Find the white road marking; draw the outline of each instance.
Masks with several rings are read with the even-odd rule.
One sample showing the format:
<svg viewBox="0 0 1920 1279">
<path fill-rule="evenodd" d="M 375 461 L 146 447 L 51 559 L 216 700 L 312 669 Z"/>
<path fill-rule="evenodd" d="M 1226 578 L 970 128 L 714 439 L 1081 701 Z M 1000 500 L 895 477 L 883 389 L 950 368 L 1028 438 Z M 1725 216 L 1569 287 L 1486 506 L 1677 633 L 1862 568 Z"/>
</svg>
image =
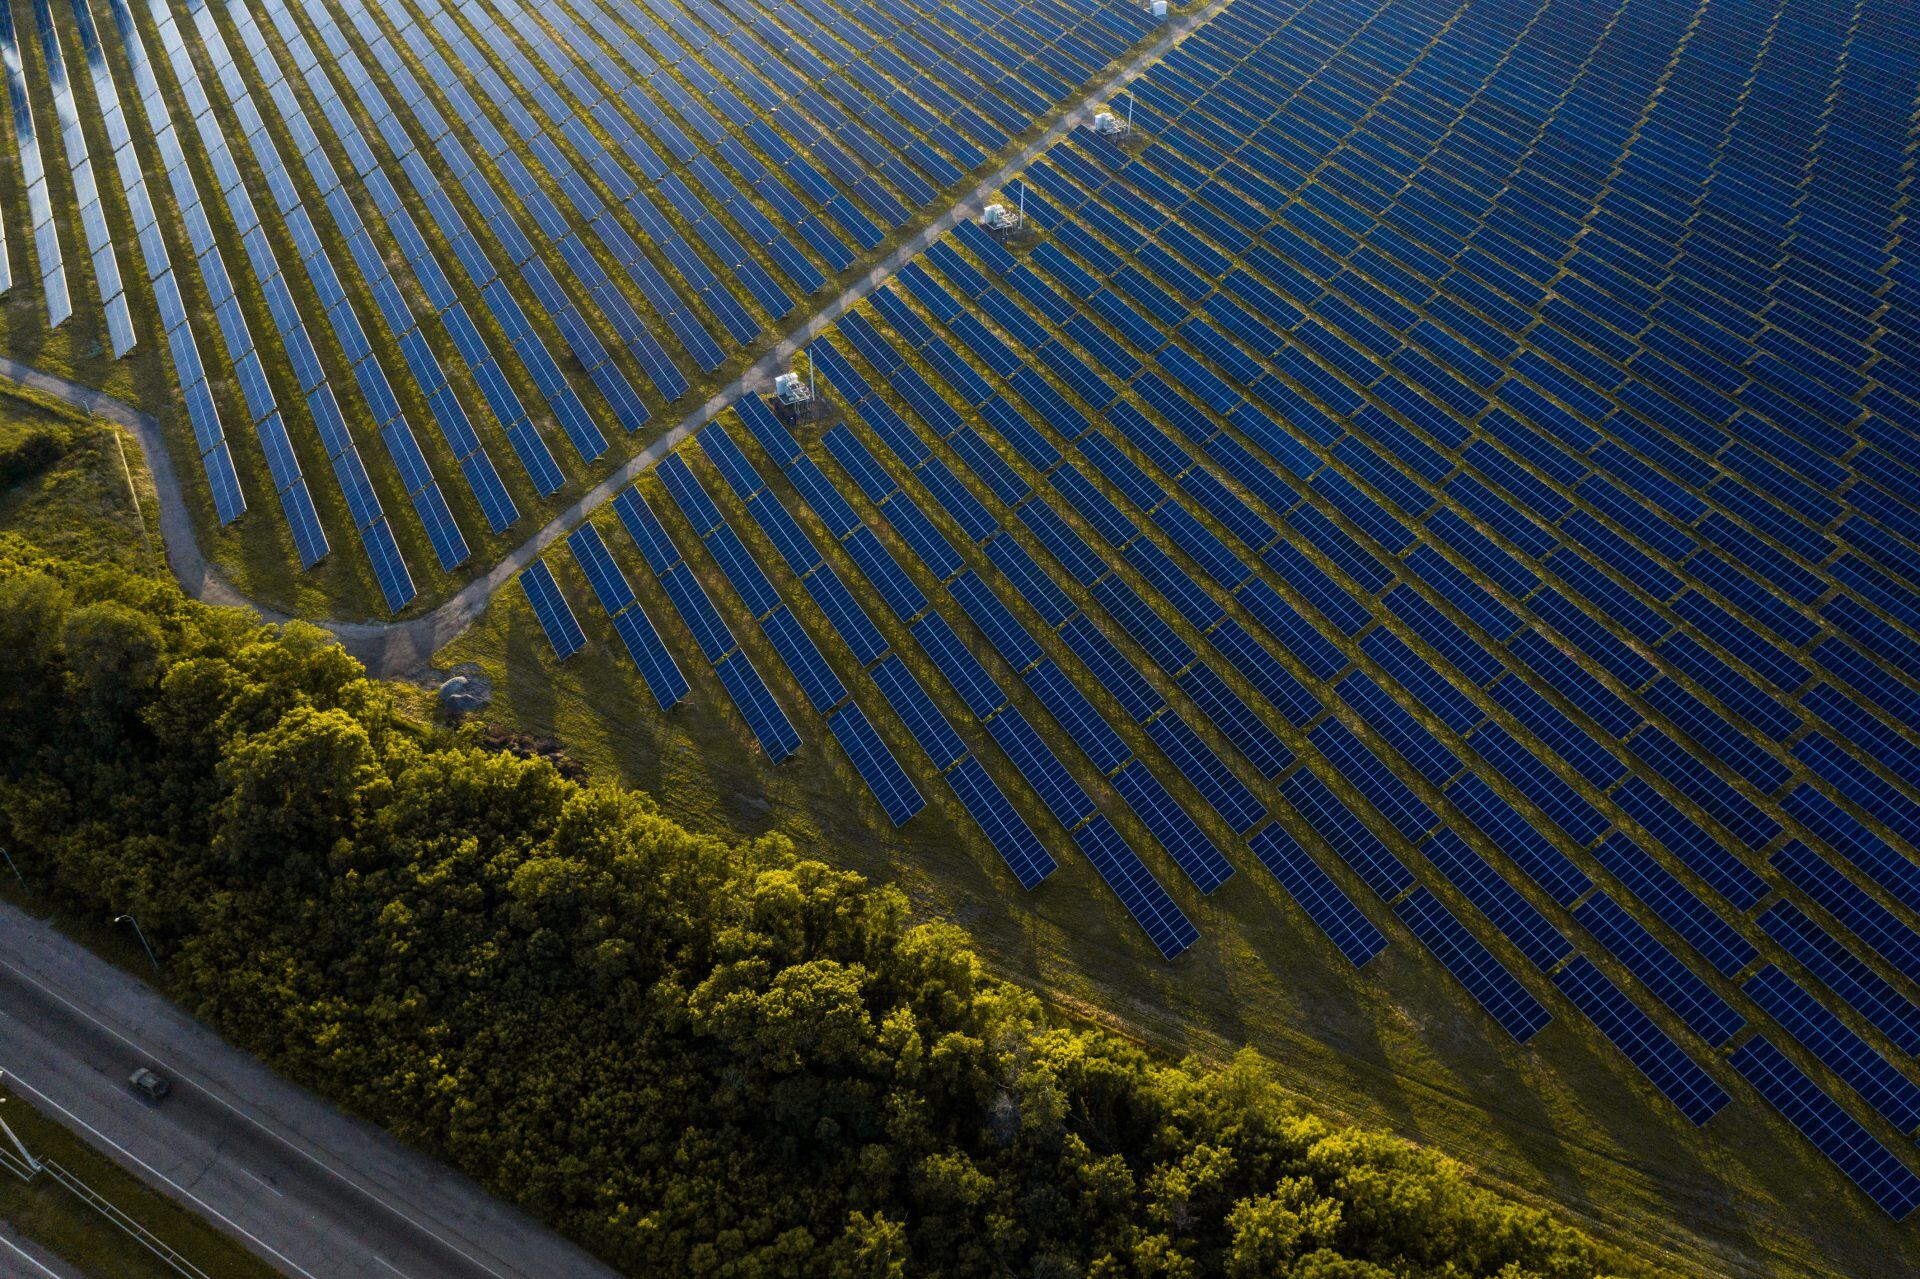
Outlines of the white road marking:
<svg viewBox="0 0 1920 1279">
<path fill-rule="evenodd" d="M 402 1275 L 404 1279 L 405 1273 L 377 1254 L 373 1254 L 374 1260 L 391 1272 L 398 1275 Z"/>
<path fill-rule="evenodd" d="M 272 1184 L 246 1168 L 236 1165 L 240 1172 L 265 1188 L 277 1197 L 285 1198 L 283 1192 Z"/>
</svg>

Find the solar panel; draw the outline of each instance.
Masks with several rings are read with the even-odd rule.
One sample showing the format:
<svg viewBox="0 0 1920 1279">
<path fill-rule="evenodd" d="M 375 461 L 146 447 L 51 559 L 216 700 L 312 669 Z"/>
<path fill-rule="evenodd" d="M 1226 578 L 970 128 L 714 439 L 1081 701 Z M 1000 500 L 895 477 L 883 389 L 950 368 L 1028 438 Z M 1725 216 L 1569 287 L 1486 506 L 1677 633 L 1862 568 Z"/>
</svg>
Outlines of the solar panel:
<svg viewBox="0 0 1920 1279">
<path fill-rule="evenodd" d="M 1517 1042 L 1524 1043 L 1552 1020 L 1546 1008 L 1425 887 L 1419 887 L 1393 906 L 1395 913 L 1475 999 Z"/>
<path fill-rule="evenodd" d="M 1057 863 L 977 759 L 967 756 L 945 776 L 955 795 L 1024 888 L 1032 889 L 1057 868 Z"/>
<path fill-rule="evenodd" d="M 1324 840 L 1384 901 L 1391 902 L 1416 883 L 1413 876 L 1403 863 L 1318 776 L 1304 767 L 1296 770 L 1281 783 L 1280 791 Z"/>
<path fill-rule="evenodd" d="M 1017 707 L 1008 705 L 986 722 L 988 732 L 1063 827 L 1072 830 L 1095 813 L 1093 802 Z"/>
<path fill-rule="evenodd" d="M 1743 990 L 1789 1034 L 1849 1085 L 1895 1128 L 1910 1135 L 1920 1124 L 1920 1088 L 1776 965 L 1767 965 L 1747 980 Z"/>
<path fill-rule="evenodd" d="M 1920 935 L 1816 852 L 1797 840 L 1775 853 L 1768 863 L 1821 905 L 1908 978 L 1920 981 Z"/>
<path fill-rule="evenodd" d="M 563 661 L 585 645 L 584 634 L 547 566 L 542 561 L 536 561 L 518 575 L 518 580 L 558 660 Z"/>
<path fill-rule="evenodd" d="M 1904 1219 L 1920 1201 L 1920 1177 L 1899 1160 L 1765 1037 L 1757 1035 L 1732 1054 L 1728 1061 L 1774 1107 L 1871 1199 L 1898 1222 Z"/>
<path fill-rule="evenodd" d="M 1042 657 L 1042 652 L 1028 631 L 980 578 L 969 570 L 954 578 L 948 585 L 952 597 L 983 632 L 995 650 L 1017 672 L 1024 672 Z"/>
<path fill-rule="evenodd" d="M 1731 976 L 1746 967 L 1758 953 L 1751 943 L 1649 854 L 1622 833 L 1614 833 L 1595 850 L 1596 859 L 1671 928 L 1675 930 L 1723 976 Z"/>
<path fill-rule="evenodd" d="M 715 672 L 730 695 L 771 763 L 778 764 L 800 747 L 800 736 L 745 653 L 736 649 L 714 666 Z"/>
<path fill-rule="evenodd" d="M 859 706 L 851 703 L 828 715 L 827 724 L 894 827 L 902 826 L 925 806 L 925 800 Z"/>
<path fill-rule="evenodd" d="M 1595 892 L 1573 910 L 1574 917 L 1607 949 L 1609 953 L 1710 1046 L 1722 1046 L 1745 1025 L 1745 1019 L 1605 892 Z"/>
<path fill-rule="evenodd" d="M 1265 806 L 1212 749 L 1175 711 L 1168 709 L 1145 723 L 1146 733 L 1216 813 L 1237 833 L 1245 833 L 1265 815 Z"/>
<path fill-rule="evenodd" d="M 1897 1045 L 1903 1052 L 1920 1055 L 1920 1008 L 1789 901 L 1779 901 L 1756 919 L 1763 931 Z"/>
<path fill-rule="evenodd" d="M 842 543 L 848 554 L 894 615 L 904 622 L 917 617 L 929 607 L 926 597 L 870 529 L 861 525 Z"/>
<path fill-rule="evenodd" d="M 1518 891 L 1495 871 L 1457 832 L 1443 828 L 1422 846 L 1422 851 L 1440 872 L 1541 971 L 1548 971 L 1572 950 L 1572 943 Z"/>
<path fill-rule="evenodd" d="M 1387 940 L 1331 878 L 1279 824 L 1271 824 L 1249 840 L 1250 849 L 1350 963 L 1359 968 L 1386 947 Z"/>
<path fill-rule="evenodd" d="M 1074 835 L 1074 841 L 1163 956 L 1172 960 L 1198 940 L 1199 932 L 1105 817 L 1096 817 Z"/>
<path fill-rule="evenodd" d="M 1632 818 L 1646 828 L 1675 858 L 1689 867 L 1740 911 L 1748 909 L 1768 893 L 1767 881 L 1641 778 L 1629 779 L 1613 793 L 1613 800 Z"/>
<path fill-rule="evenodd" d="M 1446 791 L 1448 797 L 1504 854 L 1563 906 L 1572 904 L 1591 887 L 1591 880 L 1483 779 L 1474 774 L 1464 774 Z"/>
<path fill-rule="evenodd" d="M 1584 955 L 1578 956 L 1552 976 L 1555 984 L 1649 1080 L 1697 1126 L 1706 1123 L 1729 1099 L 1727 1093 L 1629 998 Z"/>
<path fill-rule="evenodd" d="M 1233 874 L 1234 869 L 1213 842 L 1141 761 L 1134 759 L 1111 777 L 1113 787 L 1199 891 L 1208 895 Z"/>
</svg>

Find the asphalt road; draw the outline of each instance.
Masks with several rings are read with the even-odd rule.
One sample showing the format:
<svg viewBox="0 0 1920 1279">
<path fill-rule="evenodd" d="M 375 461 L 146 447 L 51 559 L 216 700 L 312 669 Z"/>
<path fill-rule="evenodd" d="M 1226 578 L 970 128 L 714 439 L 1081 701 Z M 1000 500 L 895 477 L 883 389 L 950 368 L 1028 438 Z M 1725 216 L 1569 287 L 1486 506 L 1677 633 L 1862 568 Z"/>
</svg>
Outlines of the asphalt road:
<svg viewBox="0 0 1920 1279">
<path fill-rule="evenodd" d="M 321 1279 L 611 1279 L 614 1272 L 466 1179 L 278 1077 L 139 982 L 15 907 L 0 902 L 0 1065 L 11 1087 L 154 1186 L 217 1224 L 288 1275 Z M 126 1078 L 136 1065 L 149 1065 L 173 1081 L 174 1094 L 156 1106 L 133 1095 Z"/>
</svg>

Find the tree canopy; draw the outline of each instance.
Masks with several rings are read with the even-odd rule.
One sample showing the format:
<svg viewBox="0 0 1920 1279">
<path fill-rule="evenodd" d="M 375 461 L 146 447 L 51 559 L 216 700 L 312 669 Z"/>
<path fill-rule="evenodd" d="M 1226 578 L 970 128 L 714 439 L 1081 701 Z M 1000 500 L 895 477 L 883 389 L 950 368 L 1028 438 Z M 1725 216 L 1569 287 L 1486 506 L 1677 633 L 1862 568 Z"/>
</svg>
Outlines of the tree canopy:
<svg viewBox="0 0 1920 1279">
<path fill-rule="evenodd" d="M 0 707 L 12 739 L 0 762 L 0 830 L 21 866 L 75 909 L 135 912 L 164 957 L 172 994 L 280 1070 L 453 1163 L 633 1275 L 878 1279 L 912 1276 L 1570 1279 L 1643 1270 L 1549 1215 L 1477 1186 L 1462 1166 L 1434 1151 L 1318 1118 L 1287 1098 L 1275 1067 L 1249 1051 L 1222 1065 L 1172 1060 L 1049 1015 L 1032 992 L 988 977 L 961 929 L 912 919 L 906 899 L 776 835 L 739 843 L 682 830 L 642 794 L 564 780 L 547 761 L 491 753 L 399 714 L 389 692 L 317 629 L 197 605 L 169 582 L 57 560 L 0 539 Z"/>
</svg>

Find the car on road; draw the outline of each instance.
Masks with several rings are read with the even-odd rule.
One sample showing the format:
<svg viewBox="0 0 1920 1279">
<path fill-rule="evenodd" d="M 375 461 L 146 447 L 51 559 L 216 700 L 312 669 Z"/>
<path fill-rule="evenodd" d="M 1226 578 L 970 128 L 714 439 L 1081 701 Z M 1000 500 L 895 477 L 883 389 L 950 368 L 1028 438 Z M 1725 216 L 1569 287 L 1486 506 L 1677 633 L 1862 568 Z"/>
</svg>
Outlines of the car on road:
<svg viewBox="0 0 1920 1279">
<path fill-rule="evenodd" d="M 165 1099 L 171 1092 L 171 1082 L 148 1067 L 143 1066 L 135 1069 L 129 1078 L 130 1085 L 145 1098 L 156 1103 Z"/>
</svg>

